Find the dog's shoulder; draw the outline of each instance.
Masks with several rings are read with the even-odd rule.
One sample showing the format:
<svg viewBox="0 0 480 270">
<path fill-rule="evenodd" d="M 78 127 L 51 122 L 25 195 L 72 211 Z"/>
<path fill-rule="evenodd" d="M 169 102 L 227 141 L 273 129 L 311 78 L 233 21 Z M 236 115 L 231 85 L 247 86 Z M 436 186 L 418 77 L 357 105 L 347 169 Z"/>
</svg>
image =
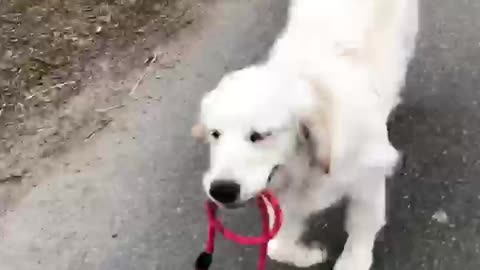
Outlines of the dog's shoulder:
<svg viewBox="0 0 480 270">
<path fill-rule="evenodd" d="M 318 96 L 318 110 L 314 110 L 309 118 L 313 127 L 313 135 L 319 143 L 317 154 L 323 159 L 328 156 L 331 173 L 348 169 L 363 169 L 374 168 L 384 170 L 388 175 L 396 165 L 399 154 L 389 141 L 386 123 L 387 118 L 383 109 L 382 100 L 372 89 L 367 77 L 357 77 L 357 80 L 341 80 L 341 78 L 331 78 L 334 83 L 315 86 Z M 329 153 L 324 153 L 327 148 Z"/>
</svg>

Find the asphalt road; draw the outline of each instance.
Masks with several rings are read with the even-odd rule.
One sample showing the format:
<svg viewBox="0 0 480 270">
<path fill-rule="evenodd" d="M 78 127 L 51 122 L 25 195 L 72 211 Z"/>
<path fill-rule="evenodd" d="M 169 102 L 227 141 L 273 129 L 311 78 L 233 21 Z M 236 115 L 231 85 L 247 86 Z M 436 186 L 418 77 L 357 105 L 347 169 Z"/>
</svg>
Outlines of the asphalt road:
<svg viewBox="0 0 480 270">
<path fill-rule="evenodd" d="M 212 88 L 225 71 L 241 67 L 261 59 L 284 23 L 287 2 L 282 0 L 242 1 L 227 0 L 209 7 L 210 16 L 201 25 L 195 26 L 166 49 L 178 53 L 180 62 L 175 68 L 162 71 L 161 78 L 151 75 L 137 91 L 144 96 L 117 115 L 107 130 L 81 148 L 63 158 L 71 164 L 68 168 L 57 166 L 49 178 L 0 219 L 0 270 L 84 270 L 169 270 L 190 269 L 197 254 L 202 248 L 206 229 L 202 206 L 203 196 L 200 177 L 206 163 L 206 149 L 188 137 L 201 94 Z M 375 269 L 402 270 L 422 269 L 435 270 L 475 270 L 480 268 L 480 112 L 479 74 L 480 70 L 480 2 L 476 0 L 422 0 L 421 30 L 416 59 L 412 63 L 405 92 L 405 104 L 400 107 L 390 125 L 391 139 L 406 156 L 405 164 L 389 183 L 389 223 L 378 241 Z M 312 225 L 306 236 L 306 241 L 325 240 L 334 254 L 341 249 L 345 237 L 341 229 L 341 209 L 334 209 L 324 216 L 312 219 Z M 242 248 L 221 240 L 213 269 L 255 269 L 256 248 Z M 242 232 L 258 232 L 255 214 L 242 210 L 228 215 L 229 224 Z M 331 268 L 331 263 L 311 268 L 322 270 Z M 292 269 L 272 263 L 270 269 Z"/>
</svg>

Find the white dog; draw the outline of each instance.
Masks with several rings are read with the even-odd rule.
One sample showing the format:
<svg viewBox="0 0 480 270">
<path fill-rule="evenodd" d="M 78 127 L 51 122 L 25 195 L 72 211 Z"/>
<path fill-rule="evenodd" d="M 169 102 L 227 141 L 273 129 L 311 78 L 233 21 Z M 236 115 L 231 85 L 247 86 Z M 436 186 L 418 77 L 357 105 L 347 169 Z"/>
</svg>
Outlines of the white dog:
<svg viewBox="0 0 480 270">
<path fill-rule="evenodd" d="M 304 268 L 325 261 L 327 253 L 320 247 L 307 247 L 299 241 L 305 220 L 312 213 L 327 208 L 344 198 L 348 200 L 346 227 L 349 236 L 341 256 L 335 266 L 335 270 L 368 270 L 372 263 L 372 251 L 377 233 L 385 223 L 385 180 L 393 171 L 399 156 L 388 140 L 386 123 L 390 112 L 400 101 L 399 94 L 403 84 L 408 63 L 414 52 L 417 29 L 417 0 L 292 0 L 287 27 L 274 45 L 266 62 L 226 75 L 215 89 L 204 96 L 201 106 L 200 121 L 194 130 L 197 136 L 204 136 L 211 145 L 210 167 L 204 176 L 203 182 L 207 194 L 219 204 L 229 208 L 241 206 L 266 188 L 272 189 L 280 199 L 285 216 L 285 222 L 279 234 L 269 245 L 269 255 L 272 259 Z"/>
</svg>

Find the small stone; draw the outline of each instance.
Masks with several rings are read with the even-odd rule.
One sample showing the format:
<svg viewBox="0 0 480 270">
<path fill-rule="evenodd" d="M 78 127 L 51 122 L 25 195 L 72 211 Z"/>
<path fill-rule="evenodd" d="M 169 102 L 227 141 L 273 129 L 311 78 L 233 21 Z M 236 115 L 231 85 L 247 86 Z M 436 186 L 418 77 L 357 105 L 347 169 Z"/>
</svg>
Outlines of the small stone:
<svg viewBox="0 0 480 270">
<path fill-rule="evenodd" d="M 443 210 L 441 209 L 439 210 L 433 214 L 432 219 L 438 222 L 439 223 L 443 224 L 447 224 L 449 220 L 447 213 Z"/>
</svg>

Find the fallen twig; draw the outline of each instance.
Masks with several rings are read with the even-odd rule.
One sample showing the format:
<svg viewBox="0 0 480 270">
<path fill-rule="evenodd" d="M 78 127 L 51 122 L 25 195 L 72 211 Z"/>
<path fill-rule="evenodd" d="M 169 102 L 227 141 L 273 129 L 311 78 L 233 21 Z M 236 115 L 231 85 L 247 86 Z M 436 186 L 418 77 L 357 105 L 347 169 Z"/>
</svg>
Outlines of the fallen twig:
<svg viewBox="0 0 480 270">
<path fill-rule="evenodd" d="M 137 90 L 138 87 L 145 77 L 146 74 L 147 76 L 148 69 L 147 67 L 143 73 L 141 77 L 137 81 L 130 91 L 129 96 L 133 96 Z"/>
<path fill-rule="evenodd" d="M 18 20 L 18 16 L 15 16 L 20 14 L 10 14 L 8 15 L 12 15 L 16 18 L 9 18 L 9 16 L 7 15 L 4 15 L 0 16 L 0 21 L 2 21 L 6 23 L 13 24 L 18 24 L 21 22 Z M 13 17 L 11 16 L 10 16 L 11 17 Z"/>
<path fill-rule="evenodd" d="M 62 83 L 56 84 L 40 91 L 32 94 L 28 96 L 25 97 L 25 100 L 28 100 L 38 95 L 38 94 L 42 94 L 52 89 L 57 88 L 61 88 L 66 85 L 74 84 L 77 82 L 75 81 L 67 81 Z"/>
<path fill-rule="evenodd" d="M 100 126 L 90 133 L 85 139 L 85 140 L 89 140 L 90 139 L 98 132 L 102 130 L 109 124 L 114 120 L 111 119 L 109 119 L 101 122 L 101 126 Z"/>
<path fill-rule="evenodd" d="M 4 178 L 0 178 L 0 183 L 17 182 L 18 182 L 22 181 L 23 177 L 22 175 L 10 175 Z"/>
<path fill-rule="evenodd" d="M 139 79 L 137 80 L 135 84 L 132 88 L 129 94 L 129 96 L 133 96 L 135 94 L 136 90 L 145 77 L 148 72 L 148 67 L 143 73 Z"/>
<path fill-rule="evenodd" d="M 100 113 L 104 113 L 115 109 L 124 107 L 126 105 L 122 104 L 118 104 L 120 105 L 112 106 L 107 108 L 97 109 L 95 111 Z"/>
<path fill-rule="evenodd" d="M 77 82 L 75 81 L 68 81 L 66 82 L 61 83 L 57 84 L 56 84 L 48 88 L 48 89 L 59 88 L 60 88 L 66 85 L 74 84 Z"/>
<path fill-rule="evenodd" d="M 154 56 L 148 58 L 145 62 L 146 65 L 147 63 L 147 67 L 146 68 L 140 77 L 136 82 L 129 93 L 129 96 L 133 96 L 135 93 L 137 89 L 140 84 L 144 79 L 146 75 L 150 70 L 151 66 L 151 64 L 156 62 L 157 60 L 157 54 L 152 55 Z"/>
</svg>

